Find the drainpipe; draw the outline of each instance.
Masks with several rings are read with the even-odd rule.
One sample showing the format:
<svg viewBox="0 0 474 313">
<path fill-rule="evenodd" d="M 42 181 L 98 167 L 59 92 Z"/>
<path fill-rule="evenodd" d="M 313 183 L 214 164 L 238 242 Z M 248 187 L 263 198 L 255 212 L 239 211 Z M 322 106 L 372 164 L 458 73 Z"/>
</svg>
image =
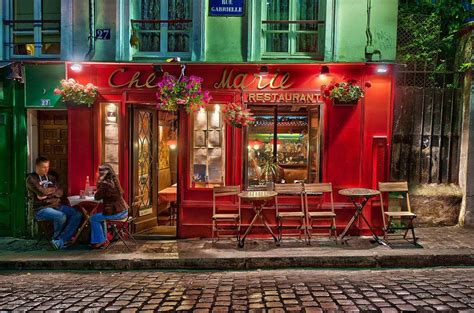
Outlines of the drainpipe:
<svg viewBox="0 0 474 313">
<path fill-rule="evenodd" d="M 96 41 L 95 34 L 95 0 L 89 0 L 89 30 L 88 45 L 89 49 L 86 55 L 85 56 L 85 60 L 90 61 L 94 57 L 95 53 L 95 39 Z"/>
<path fill-rule="evenodd" d="M 366 40 L 367 38 L 365 49 L 365 56 L 366 62 L 372 62 L 373 60 L 373 55 L 378 53 L 379 57 L 379 61 L 381 61 L 381 51 L 373 48 L 373 39 L 371 29 L 371 18 L 372 0 L 367 0 L 367 15 L 366 36 Z"/>
</svg>

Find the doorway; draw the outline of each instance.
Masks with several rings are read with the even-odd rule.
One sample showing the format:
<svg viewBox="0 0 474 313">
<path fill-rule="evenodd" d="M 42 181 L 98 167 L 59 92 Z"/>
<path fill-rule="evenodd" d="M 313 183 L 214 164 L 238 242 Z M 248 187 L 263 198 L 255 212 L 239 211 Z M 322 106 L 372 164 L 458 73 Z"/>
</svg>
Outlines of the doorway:
<svg viewBox="0 0 474 313">
<path fill-rule="evenodd" d="M 34 171 L 34 165 L 35 159 L 39 156 L 47 157 L 50 161 L 50 174 L 57 176 L 60 185 L 66 193 L 68 189 L 68 114 L 66 110 L 29 110 L 27 115 L 28 123 L 28 151 L 29 167 L 30 171 Z"/>
<path fill-rule="evenodd" d="M 150 239 L 163 237 L 168 238 L 176 236 L 177 207 L 177 114 L 171 112 L 159 111 L 152 106 L 140 105 L 132 105 L 131 110 L 131 149 L 131 200 L 135 205 L 133 209 L 138 210 L 135 225 L 136 236 Z"/>
</svg>

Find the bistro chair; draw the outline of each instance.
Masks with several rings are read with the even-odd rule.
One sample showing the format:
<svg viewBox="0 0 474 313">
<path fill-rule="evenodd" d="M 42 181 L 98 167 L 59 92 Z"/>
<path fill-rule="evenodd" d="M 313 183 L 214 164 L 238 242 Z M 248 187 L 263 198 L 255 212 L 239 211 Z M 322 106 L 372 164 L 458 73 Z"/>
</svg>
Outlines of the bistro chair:
<svg viewBox="0 0 474 313">
<path fill-rule="evenodd" d="M 416 216 L 411 209 L 408 191 L 408 186 L 407 182 L 379 182 L 380 199 L 380 203 L 382 215 L 384 236 L 384 240 L 388 243 L 389 235 L 393 238 L 401 237 L 416 246 L 417 242 L 413 223 Z M 395 199 L 402 200 L 400 204 L 400 209 L 396 211 L 391 210 L 390 199 Z M 383 192 L 388 194 L 387 211 L 384 210 Z M 412 236 L 411 241 L 406 238 L 409 230 Z M 404 231 L 403 235 L 395 233 L 398 229 Z"/>
<path fill-rule="evenodd" d="M 112 233 L 114 239 L 111 243 L 107 248 L 108 249 L 112 247 L 120 240 L 125 246 L 129 251 L 132 251 L 127 243 L 127 239 L 131 239 L 136 246 L 137 243 L 135 239 L 132 234 L 132 230 L 134 226 L 135 221 L 137 218 L 141 201 L 142 201 L 143 196 L 136 196 L 132 204 L 128 214 L 125 218 L 118 220 L 105 220 L 108 226 Z"/>
<path fill-rule="evenodd" d="M 329 238 L 333 237 L 337 244 L 336 215 L 334 209 L 333 192 L 331 183 L 312 183 L 310 184 L 304 184 L 304 191 L 306 214 L 308 230 L 308 242 L 310 245 L 310 240 L 314 229 L 329 229 Z M 324 205 L 324 198 L 326 194 L 329 194 L 330 200 L 329 208 Z M 325 220 L 330 223 L 319 224 L 321 220 Z M 315 197 L 317 201 L 308 201 Z"/>
<path fill-rule="evenodd" d="M 239 195 L 241 188 L 240 184 L 235 186 L 217 186 L 213 188 L 213 204 L 212 227 L 212 242 L 217 241 L 221 237 L 232 237 L 236 236 L 237 241 L 240 241 L 241 216 L 241 201 Z M 232 197 L 232 203 L 216 203 L 217 199 L 223 197 Z M 237 202 L 237 207 L 235 206 L 235 202 Z"/>
<path fill-rule="evenodd" d="M 278 231 L 278 241 L 280 242 L 283 236 L 283 229 L 294 230 L 298 230 L 297 234 L 293 233 L 287 233 L 287 236 L 298 236 L 300 240 L 303 233 L 306 241 L 307 237 L 306 222 L 303 197 L 303 186 L 300 182 L 296 184 L 275 184 L 275 192 L 277 192 L 277 196 L 275 197 L 276 215 Z M 282 196 L 295 196 L 299 197 L 299 204 L 295 205 L 295 203 L 285 203 L 278 199 Z M 295 221 L 297 222 L 295 226 Z"/>
</svg>

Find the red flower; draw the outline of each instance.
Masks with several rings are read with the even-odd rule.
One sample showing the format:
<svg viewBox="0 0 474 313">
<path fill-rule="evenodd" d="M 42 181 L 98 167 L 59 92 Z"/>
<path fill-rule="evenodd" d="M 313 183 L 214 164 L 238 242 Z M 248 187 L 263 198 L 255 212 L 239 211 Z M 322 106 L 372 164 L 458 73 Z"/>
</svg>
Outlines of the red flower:
<svg viewBox="0 0 474 313">
<path fill-rule="evenodd" d="M 355 79 L 352 79 L 348 80 L 348 83 L 351 84 L 351 85 L 356 83 L 357 81 Z"/>
<path fill-rule="evenodd" d="M 370 88 L 372 86 L 370 82 L 368 80 L 365 84 L 365 87 Z"/>
<path fill-rule="evenodd" d="M 339 83 L 337 83 L 336 82 L 335 87 L 339 87 Z"/>
<path fill-rule="evenodd" d="M 327 90 L 324 91 L 324 96 L 327 97 L 331 96 L 330 95 L 330 92 Z"/>
</svg>

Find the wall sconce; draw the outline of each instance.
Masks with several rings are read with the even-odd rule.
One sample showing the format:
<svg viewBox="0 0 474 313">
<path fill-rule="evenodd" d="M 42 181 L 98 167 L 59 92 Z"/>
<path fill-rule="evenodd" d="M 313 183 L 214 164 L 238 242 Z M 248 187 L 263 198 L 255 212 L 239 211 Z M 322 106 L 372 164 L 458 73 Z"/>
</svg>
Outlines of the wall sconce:
<svg viewBox="0 0 474 313">
<path fill-rule="evenodd" d="M 269 70 L 268 66 L 261 66 L 259 70 L 259 75 L 264 76 L 268 75 L 269 74 Z"/>
<path fill-rule="evenodd" d="M 329 74 L 329 67 L 325 65 L 321 67 L 320 72 L 320 76 L 327 76 L 325 75 Z"/>
<path fill-rule="evenodd" d="M 159 64 L 154 64 L 153 66 L 153 70 L 155 74 L 159 74 L 159 75 L 163 74 L 164 71 L 163 70 L 162 66 Z"/>
<path fill-rule="evenodd" d="M 378 65 L 376 68 L 376 73 L 380 74 L 384 74 L 388 72 L 388 67 L 385 65 Z"/>
<path fill-rule="evenodd" d="M 117 123 L 117 107 L 115 104 L 111 103 L 112 104 L 107 105 L 106 110 L 106 123 Z"/>
<path fill-rule="evenodd" d="M 79 63 L 73 63 L 70 67 L 71 70 L 75 72 L 79 72 L 82 71 L 82 65 Z"/>
</svg>

